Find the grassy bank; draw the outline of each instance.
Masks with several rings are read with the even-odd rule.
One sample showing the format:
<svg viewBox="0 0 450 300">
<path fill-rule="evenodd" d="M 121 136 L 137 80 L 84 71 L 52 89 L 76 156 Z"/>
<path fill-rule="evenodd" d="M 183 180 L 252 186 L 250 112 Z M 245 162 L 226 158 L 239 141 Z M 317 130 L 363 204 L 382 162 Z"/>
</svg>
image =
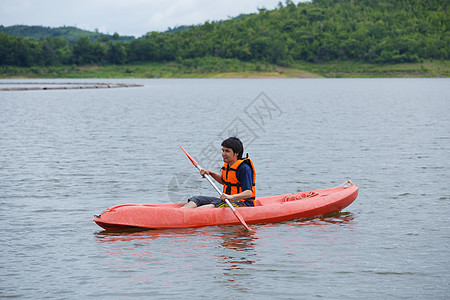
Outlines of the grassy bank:
<svg viewBox="0 0 450 300">
<path fill-rule="evenodd" d="M 386 64 L 372 64 L 360 62 L 340 62 L 320 63 L 310 63 L 298 62 L 294 64 L 293 69 L 296 70 L 303 70 L 315 74 L 319 74 L 324 77 L 335 78 L 357 78 L 384 77 L 388 78 L 401 77 L 416 77 L 420 78 L 429 77 L 433 78 L 440 77 L 450 77 L 450 61 L 428 61 L 420 63 Z"/>
<path fill-rule="evenodd" d="M 81 66 L 33 67 L 28 68 L 14 67 L 0 67 L 0 78 L 316 78 L 320 77 L 333 78 L 404 77 L 450 77 L 450 61 L 428 61 L 421 63 L 395 64 L 371 64 L 359 62 L 342 62 L 316 63 L 296 62 L 287 68 L 258 62 L 242 62 L 236 59 L 222 59 L 215 57 L 198 59 L 188 59 L 165 63 L 146 63 L 130 65 Z"/>
</svg>

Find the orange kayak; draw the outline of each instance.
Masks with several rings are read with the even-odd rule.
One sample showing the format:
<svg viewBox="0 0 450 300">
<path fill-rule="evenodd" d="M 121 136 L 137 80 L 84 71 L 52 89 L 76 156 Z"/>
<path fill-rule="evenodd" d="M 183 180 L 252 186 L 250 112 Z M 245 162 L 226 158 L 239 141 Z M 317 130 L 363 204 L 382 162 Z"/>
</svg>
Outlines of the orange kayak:
<svg viewBox="0 0 450 300">
<path fill-rule="evenodd" d="M 136 227 L 140 228 L 159 229 L 197 227 L 241 224 L 229 207 L 219 208 L 208 208 L 198 209 L 180 208 L 186 203 L 173 203 L 171 204 L 127 204 L 111 207 L 105 210 L 99 215 L 95 216 L 94 221 L 101 227 L 107 230 L 116 230 Z M 358 187 L 350 182 L 338 187 L 312 191 L 281 195 L 256 198 L 254 207 L 241 207 L 235 208 L 248 224 L 281 222 L 296 219 L 318 217 L 338 212 L 351 204 L 356 198 L 358 194 Z"/>
</svg>

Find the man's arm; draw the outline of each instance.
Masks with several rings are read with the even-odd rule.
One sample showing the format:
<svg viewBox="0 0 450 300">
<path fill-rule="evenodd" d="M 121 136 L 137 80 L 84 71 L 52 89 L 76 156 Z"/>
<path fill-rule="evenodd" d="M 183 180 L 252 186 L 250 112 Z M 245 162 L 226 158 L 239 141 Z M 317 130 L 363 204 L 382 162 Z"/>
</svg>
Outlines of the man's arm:
<svg viewBox="0 0 450 300">
<path fill-rule="evenodd" d="M 221 200 L 225 200 L 226 199 L 230 200 L 237 199 L 246 199 L 252 197 L 252 191 L 250 190 L 246 190 L 242 192 L 237 194 L 231 195 L 230 195 L 223 193 L 220 197 Z"/>
</svg>

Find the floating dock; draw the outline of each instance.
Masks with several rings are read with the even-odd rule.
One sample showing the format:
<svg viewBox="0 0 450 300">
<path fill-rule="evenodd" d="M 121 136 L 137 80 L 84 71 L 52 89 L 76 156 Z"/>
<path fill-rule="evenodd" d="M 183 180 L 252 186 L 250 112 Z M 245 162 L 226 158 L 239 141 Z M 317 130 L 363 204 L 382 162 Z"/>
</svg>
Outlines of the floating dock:
<svg viewBox="0 0 450 300">
<path fill-rule="evenodd" d="M 9 85 L 24 85 L 22 86 L 0 87 L 0 91 L 15 91 L 38 90 L 57 90 L 80 89 L 89 89 L 112 88 L 124 88 L 137 87 L 141 87 L 144 85 L 135 84 L 113 83 L 52 83 L 43 83 L 45 82 L 37 83 L 26 83 L 10 82 Z"/>
</svg>

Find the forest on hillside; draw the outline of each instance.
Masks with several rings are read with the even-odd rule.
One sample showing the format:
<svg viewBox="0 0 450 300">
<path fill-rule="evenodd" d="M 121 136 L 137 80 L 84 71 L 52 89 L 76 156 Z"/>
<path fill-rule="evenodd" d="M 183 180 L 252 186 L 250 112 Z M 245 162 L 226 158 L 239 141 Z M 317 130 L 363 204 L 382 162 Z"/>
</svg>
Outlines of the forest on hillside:
<svg viewBox="0 0 450 300">
<path fill-rule="evenodd" d="M 122 41 L 103 36 L 92 42 L 87 36 L 80 37 L 73 45 L 62 37 L 47 37 L 37 40 L 0 33 L 0 66 L 52 66 L 65 65 L 114 64 L 118 65 L 143 62 L 180 61 L 208 57 L 214 57 L 238 59 L 242 61 L 255 61 L 287 66 L 296 61 L 318 62 L 337 61 L 359 61 L 377 63 L 391 63 L 418 62 L 429 59 L 448 60 L 450 51 L 450 24 L 447 0 L 315 0 L 311 2 L 294 4 L 291 0 L 286 0 L 273 10 L 259 9 L 258 13 L 240 16 L 226 21 L 208 22 L 195 26 L 188 26 L 162 33 L 158 32 L 150 32 L 140 38 L 127 41 Z"/>
<path fill-rule="evenodd" d="M 71 45 L 77 42 L 79 38 L 84 37 L 88 37 L 91 42 L 94 42 L 98 39 L 104 39 L 105 37 L 108 39 L 127 42 L 126 41 L 134 40 L 134 36 L 119 36 L 117 32 L 112 35 L 100 33 L 97 28 L 95 32 L 84 30 L 71 26 L 64 26 L 55 28 L 39 26 L 16 25 L 5 27 L 0 24 L 0 31 L 9 35 L 21 37 L 25 37 L 37 40 L 43 39 L 47 37 L 55 37 L 53 38 L 61 37 L 68 41 Z"/>
</svg>

